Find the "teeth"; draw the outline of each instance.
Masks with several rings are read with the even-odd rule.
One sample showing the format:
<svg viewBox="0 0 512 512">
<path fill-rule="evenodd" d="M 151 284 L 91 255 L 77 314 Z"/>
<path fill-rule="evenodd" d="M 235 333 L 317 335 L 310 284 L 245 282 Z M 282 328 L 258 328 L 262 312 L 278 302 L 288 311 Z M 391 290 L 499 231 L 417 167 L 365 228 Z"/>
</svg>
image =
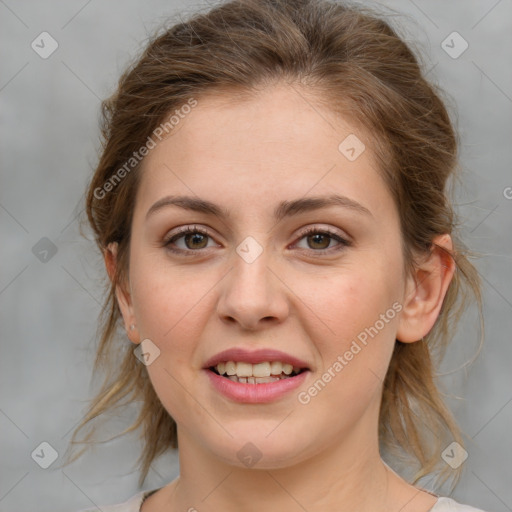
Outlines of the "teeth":
<svg viewBox="0 0 512 512">
<path fill-rule="evenodd" d="M 255 377 L 269 377 L 271 374 L 271 364 L 268 362 L 262 362 L 264 363 L 260 363 L 252 365 L 252 375 Z"/>
<path fill-rule="evenodd" d="M 225 371 L 228 376 L 232 376 L 236 374 L 237 364 L 232 361 L 230 361 L 225 363 Z M 218 370 L 220 375 L 219 367 L 218 365 L 217 368 L 217 372 Z"/>
<path fill-rule="evenodd" d="M 261 384 L 275 382 L 289 377 L 284 376 L 274 377 L 260 377 L 262 378 L 256 377 L 238 377 L 236 375 L 226 377 L 233 382 L 237 382 L 251 384 Z"/>
<path fill-rule="evenodd" d="M 265 377 L 263 378 L 258 378 L 256 383 L 269 383 L 274 382 L 282 379 L 279 377 Z"/>
<path fill-rule="evenodd" d="M 220 375 L 225 375 L 232 380 L 236 380 L 230 377 L 237 377 L 236 382 L 256 383 L 263 382 L 263 379 L 275 377 L 270 382 L 274 381 L 278 377 L 283 375 L 287 376 L 300 371 L 300 368 L 287 363 L 283 363 L 278 361 L 265 362 L 254 364 L 243 362 L 228 361 L 219 363 L 215 368 Z M 254 380 L 256 377 L 257 381 Z"/>
<path fill-rule="evenodd" d="M 283 371 L 286 375 L 290 375 L 292 373 L 293 369 L 293 365 L 289 364 L 284 364 L 283 366 L 282 364 Z"/>
<path fill-rule="evenodd" d="M 273 361 L 270 365 L 271 369 L 271 375 L 278 375 L 283 372 L 282 371 L 283 367 L 282 363 L 281 363 L 277 361 Z"/>
<path fill-rule="evenodd" d="M 243 362 L 239 362 L 237 363 L 236 364 L 236 375 L 239 377 L 248 377 L 253 375 L 252 370 L 252 364 Z"/>
</svg>

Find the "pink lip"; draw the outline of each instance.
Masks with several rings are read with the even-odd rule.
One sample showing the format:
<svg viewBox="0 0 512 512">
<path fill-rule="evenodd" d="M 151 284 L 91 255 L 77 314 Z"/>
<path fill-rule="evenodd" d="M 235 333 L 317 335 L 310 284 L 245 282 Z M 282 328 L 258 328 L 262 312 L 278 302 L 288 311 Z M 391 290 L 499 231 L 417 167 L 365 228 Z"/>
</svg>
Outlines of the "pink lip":
<svg viewBox="0 0 512 512">
<path fill-rule="evenodd" d="M 276 400 L 295 389 L 303 383 L 309 371 L 304 371 L 296 376 L 269 383 L 257 384 L 250 384 L 235 382 L 225 377 L 219 375 L 208 369 L 206 371 L 210 380 L 215 389 L 227 397 L 237 402 L 254 403 L 264 403 Z"/>
<path fill-rule="evenodd" d="M 253 364 L 264 362 L 280 361 L 302 369 L 309 368 L 307 363 L 290 355 L 283 352 L 272 349 L 260 349 L 251 351 L 241 348 L 234 348 L 223 351 L 208 359 L 203 368 L 207 369 L 216 366 L 218 363 L 230 361 L 239 362 L 245 362 Z M 229 379 L 224 379 L 230 382 Z"/>
</svg>

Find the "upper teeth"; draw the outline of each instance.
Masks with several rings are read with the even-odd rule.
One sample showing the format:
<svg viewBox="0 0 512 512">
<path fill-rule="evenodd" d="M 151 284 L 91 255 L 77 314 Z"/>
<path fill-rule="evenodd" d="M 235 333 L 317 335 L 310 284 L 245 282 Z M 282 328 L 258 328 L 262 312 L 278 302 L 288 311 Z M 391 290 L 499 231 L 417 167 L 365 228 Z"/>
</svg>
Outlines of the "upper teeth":
<svg viewBox="0 0 512 512">
<path fill-rule="evenodd" d="M 289 376 L 293 371 L 298 372 L 300 368 L 287 363 L 284 363 L 276 361 L 254 364 L 243 362 L 228 361 L 219 363 L 215 368 L 220 375 L 227 374 L 228 376 L 249 377 L 268 377 L 272 375 L 279 375 L 282 373 Z"/>
</svg>

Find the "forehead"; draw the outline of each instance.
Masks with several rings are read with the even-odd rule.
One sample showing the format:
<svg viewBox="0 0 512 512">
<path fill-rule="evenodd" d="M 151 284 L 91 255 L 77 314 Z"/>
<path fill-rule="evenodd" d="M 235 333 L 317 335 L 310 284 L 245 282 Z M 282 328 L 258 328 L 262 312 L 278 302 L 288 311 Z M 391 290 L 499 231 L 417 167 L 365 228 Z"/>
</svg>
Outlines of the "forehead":
<svg viewBox="0 0 512 512">
<path fill-rule="evenodd" d="M 355 120 L 350 121 L 335 111 L 326 98 L 314 95 L 311 91 L 297 86 L 277 85 L 255 93 L 239 92 L 209 93 L 198 98 L 195 105 L 188 114 L 182 116 L 178 124 L 169 135 L 169 139 L 175 138 L 179 140 L 179 144 L 189 144 L 187 152 L 189 156 L 200 155 L 203 148 L 210 151 L 214 148 L 224 149 L 233 154 L 242 146 L 244 150 L 252 148 L 259 153 L 260 158 L 264 156 L 261 152 L 261 146 L 250 145 L 251 139 L 261 144 L 274 145 L 273 151 L 281 156 L 277 146 L 292 147 L 296 152 L 300 150 L 301 143 L 310 140 L 317 146 L 322 145 L 324 149 L 330 149 L 329 153 L 337 156 L 340 135 L 358 132 L 361 138 L 368 138 Z M 311 143 L 302 149 L 311 149 Z M 148 160 L 155 157 L 155 153 Z"/>
<path fill-rule="evenodd" d="M 183 116 L 168 137 L 159 142 L 144 159 L 139 194 L 142 203 L 157 200 L 167 192 L 192 194 L 218 200 L 221 188 L 224 196 L 242 205 L 247 201 L 263 203 L 284 195 L 295 198 L 309 194 L 336 191 L 357 196 L 364 203 L 364 192 L 385 194 L 385 185 L 378 172 L 369 137 L 361 127 L 328 109 L 325 102 L 316 101 L 313 95 L 295 87 L 278 86 L 250 96 L 222 94 L 198 97 L 196 106 Z"/>
</svg>

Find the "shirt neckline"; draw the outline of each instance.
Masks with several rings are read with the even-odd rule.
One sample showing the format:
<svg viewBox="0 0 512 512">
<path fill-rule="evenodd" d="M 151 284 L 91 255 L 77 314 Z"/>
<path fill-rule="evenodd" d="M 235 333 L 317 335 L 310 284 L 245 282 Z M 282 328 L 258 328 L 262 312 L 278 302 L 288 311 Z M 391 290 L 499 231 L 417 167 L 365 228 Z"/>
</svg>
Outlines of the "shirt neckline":
<svg viewBox="0 0 512 512">
<path fill-rule="evenodd" d="M 137 512 L 140 512 L 142 505 L 147 498 L 154 494 L 162 488 L 158 488 L 153 490 L 147 491 L 143 491 L 141 494 L 141 500 L 139 506 L 139 511 Z M 432 492 L 425 489 L 419 489 L 421 490 L 428 493 L 437 498 L 437 500 L 432 507 L 428 512 L 435 512 L 435 511 L 438 506 L 438 505 L 442 503 L 441 499 L 447 499 L 440 496 Z"/>
</svg>

